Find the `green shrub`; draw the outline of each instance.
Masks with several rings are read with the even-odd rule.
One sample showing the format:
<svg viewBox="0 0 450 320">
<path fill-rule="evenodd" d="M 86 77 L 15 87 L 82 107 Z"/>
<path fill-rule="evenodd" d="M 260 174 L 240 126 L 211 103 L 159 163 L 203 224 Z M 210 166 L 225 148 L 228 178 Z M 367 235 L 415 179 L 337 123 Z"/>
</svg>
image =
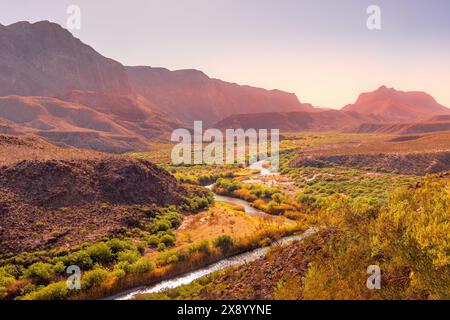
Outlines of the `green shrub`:
<svg viewBox="0 0 450 320">
<path fill-rule="evenodd" d="M 115 268 L 113 272 L 113 274 L 116 278 L 121 279 L 123 279 L 126 275 L 127 273 L 124 269 L 120 268 Z"/>
<path fill-rule="evenodd" d="M 81 250 L 83 251 L 79 251 L 72 253 L 65 257 L 62 257 L 61 260 L 66 266 L 75 265 L 79 266 L 80 268 L 85 270 L 90 269 L 91 269 L 94 263 L 87 251 Z"/>
<path fill-rule="evenodd" d="M 118 261 L 125 261 L 129 263 L 133 263 L 140 259 L 141 255 L 137 251 L 133 250 L 124 250 L 126 251 L 119 252 L 118 255 Z"/>
<path fill-rule="evenodd" d="M 53 270 L 55 274 L 62 274 L 64 273 L 66 269 L 64 263 L 62 261 L 59 261 L 53 266 Z"/>
<path fill-rule="evenodd" d="M 87 249 L 87 251 L 92 260 L 99 263 L 106 264 L 112 261 L 113 259 L 113 255 L 112 251 L 109 246 L 105 243 L 104 242 L 100 242 L 91 246 Z"/>
<path fill-rule="evenodd" d="M 156 236 L 150 236 L 147 241 L 147 244 L 154 247 L 158 246 L 158 245 L 160 242 L 159 238 Z"/>
<path fill-rule="evenodd" d="M 83 274 L 81 284 L 82 282 L 82 289 L 89 289 L 95 286 L 97 286 L 101 284 L 108 278 L 109 274 L 107 270 L 102 268 L 97 267 L 94 270 L 88 271 Z"/>
<path fill-rule="evenodd" d="M 172 226 L 170 222 L 166 220 L 159 220 L 155 222 L 155 226 L 154 231 L 165 231 L 171 229 Z"/>
<path fill-rule="evenodd" d="M 234 241 L 230 236 L 226 235 L 221 235 L 215 239 L 213 243 L 215 247 L 219 248 L 224 252 L 226 252 L 232 249 L 234 245 Z"/>
<path fill-rule="evenodd" d="M 286 197 L 280 193 L 276 193 L 271 196 L 271 198 L 272 200 L 279 204 L 280 204 L 287 199 L 286 198 Z"/>
<path fill-rule="evenodd" d="M 13 276 L 6 271 L 5 268 L 0 268 L 0 299 L 5 297 L 7 294 L 7 287 L 13 283 L 14 283 L 15 279 L 14 276 Z"/>
<path fill-rule="evenodd" d="M 45 287 L 29 294 L 26 295 L 21 299 L 26 300 L 62 300 L 66 298 L 68 294 L 68 290 L 67 285 L 65 281 L 53 283 Z"/>
<path fill-rule="evenodd" d="M 54 277 L 55 274 L 53 265 L 46 263 L 41 262 L 37 262 L 29 266 L 27 270 L 25 271 L 24 276 L 26 278 L 31 278 L 37 282 L 40 283 L 48 283 L 51 277 Z"/>
<path fill-rule="evenodd" d="M 179 252 L 175 250 L 170 250 L 160 253 L 157 257 L 158 263 L 161 265 L 166 265 L 171 263 L 175 263 L 182 260 L 179 259 L 183 256 L 179 256 Z"/>
<path fill-rule="evenodd" d="M 165 213 L 164 214 L 164 219 L 170 222 L 173 229 L 181 225 L 182 221 L 182 215 L 177 212 L 173 211 L 169 211 Z"/>
<path fill-rule="evenodd" d="M 132 264 L 131 263 L 130 268 L 131 272 L 140 274 L 149 272 L 153 269 L 153 265 L 150 260 L 144 257 L 142 257 Z"/>
<path fill-rule="evenodd" d="M 117 239 L 111 239 L 106 243 L 113 253 L 117 253 L 126 249 L 131 249 L 133 246 L 133 244 L 128 241 Z"/>
<path fill-rule="evenodd" d="M 211 253 L 209 243 L 209 241 L 205 239 L 197 243 L 192 245 L 188 248 L 190 254 L 191 253 L 198 252 L 203 253 L 208 255 Z"/>
<path fill-rule="evenodd" d="M 307 207 L 308 209 L 313 210 L 317 208 L 318 203 L 318 199 L 317 197 L 313 195 L 309 195 L 304 193 L 302 193 L 297 196 L 296 201 L 300 204 L 301 204 Z"/>
<path fill-rule="evenodd" d="M 31 283 L 29 283 L 23 287 L 21 291 L 21 295 L 27 295 L 32 293 L 36 291 L 40 288 L 39 286 Z"/>
<path fill-rule="evenodd" d="M 174 237 L 167 234 L 165 235 L 160 238 L 160 242 L 164 244 L 166 246 L 171 246 L 175 244 L 175 239 Z"/>
</svg>

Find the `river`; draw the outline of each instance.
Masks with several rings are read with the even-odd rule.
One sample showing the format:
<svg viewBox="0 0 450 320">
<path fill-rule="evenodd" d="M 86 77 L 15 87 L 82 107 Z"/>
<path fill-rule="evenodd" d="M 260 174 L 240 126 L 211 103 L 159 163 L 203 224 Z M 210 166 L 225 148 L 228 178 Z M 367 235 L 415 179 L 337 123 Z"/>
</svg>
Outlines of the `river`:
<svg viewBox="0 0 450 320">
<path fill-rule="evenodd" d="M 285 237 L 268 247 L 256 249 L 248 252 L 224 259 L 200 269 L 160 282 L 150 286 L 137 288 L 111 297 L 110 299 L 121 300 L 129 300 L 139 294 L 146 294 L 155 293 L 188 284 L 202 277 L 225 268 L 250 262 L 262 257 L 274 246 L 284 246 L 296 241 L 301 240 L 316 232 L 312 227 L 300 235 Z M 215 201 L 242 206 L 247 214 L 255 216 L 263 216 L 267 214 L 254 208 L 247 202 L 243 200 L 215 194 Z M 260 175 L 272 175 L 276 174 L 263 167 L 264 161 L 260 161 L 253 164 L 248 168 L 260 170 Z M 206 187 L 212 189 L 212 185 Z"/>
</svg>

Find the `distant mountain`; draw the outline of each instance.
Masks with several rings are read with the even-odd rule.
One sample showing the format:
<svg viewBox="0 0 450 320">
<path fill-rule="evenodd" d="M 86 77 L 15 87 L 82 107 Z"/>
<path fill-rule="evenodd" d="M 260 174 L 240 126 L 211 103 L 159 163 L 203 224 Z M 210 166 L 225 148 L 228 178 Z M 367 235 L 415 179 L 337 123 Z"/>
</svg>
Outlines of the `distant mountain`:
<svg viewBox="0 0 450 320">
<path fill-rule="evenodd" d="M 428 120 L 431 121 L 450 121 L 450 114 L 446 115 L 440 115 L 434 116 Z"/>
<path fill-rule="evenodd" d="M 256 128 L 278 128 L 284 131 L 306 131 L 351 130 L 365 124 L 392 122 L 412 123 L 436 117 L 450 116 L 450 110 L 437 103 L 434 98 L 424 92 L 404 92 L 382 86 L 374 92 L 361 94 L 355 104 L 344 107 L 341 111 L 318 108 L 300 102 L 296 95 L 278 90 L 269 90 L 230 83 L 209 77 L 201 71 L 193 70 L 170 71 L 166 69 L 141 66 L 127 67 L 100 54 L 57 24 L 45 21 L 34 23 L 20 22 L 7 26 L 0 26 L 0 132 L 11 134 L 31 134 L 38 135 L 56 144 L 95 149 L 105 151 L 122 152 L 147 148 L 147 142 L 167 139 L 174 128 L 190 127 L 194 120 L 203 120 L 206 126 Z M 446 127 L 442 123 L 439 128 Z"/>
<path fill-rule="evenodd" d="M 450 131 L 450 121 L 422 121 L 424 122 L 408 123 L 364 123 L 359 126 L 354 128 L 348 131 L 355 133 L 373 133 L 396 134 L 412 134 L 427 133 L 443 131 Z"/>
<path fill-rule="evenodd" d="M 354 112 L 362 115 L 375 117 L 384 122 L 412 122 L 424 120 L 436 115 L 450 114 L 450 109 L 439 104 L 433 97 L 426 93 L 422 92 L 404 92 L 383 86 L 373 92 L 361 94 L 355 103 L 346 106 L 341 110 Z"/>
<path fill-rule="evenodd" d="M 278 128 L 283 131 L 320 131 L 339 130 L 363 133 L 414 133 L 444 131 L 449 130 L 450 109 L 441 105 L 431 96 L 423 92 L 404 92 L 383 86 L 373 92 L 361 94 L 355 104 L 348 105 L 340 110 L 322 110 L 314 108 L 315 113 L 283 112 L 233 115 L 219 122 L 215 126 L 222 129 L 229 127 L 234 128 Z"/>
<path fill-rule="evenodd" d="M 200 71 L 192 70 L 170 71 L 162 68 L 140 67 L 125 67 L 121 64 L 100 54 L 57 24 L 45 21 L 34 23 L 20 22 L 5 26 L 0 25 L 0 94 L 3 98 L 0 102 L 0 131 L 10 133 L 28 133 L 37 134 L 57 144 L 119 152 L 146 147 L 145 140 L 166 139 L 174 128 L 191 126 L 194 120 L 202 120 L 208 125 L 236 113 L 252 113 L 274 111 L 317 111 L 312 105 L 300 103 L 295 94 L 274 90 L 268 90 L 239 85 L 210 78 Z M 60 110 L 58 116 L 52 113 L 57 106 Z M 119 147 L 116 142 L 119 136 L 122 142 Z"/>
<path fill-rule="evenodd" d="M 124 68 L 120 63 L 102 56 L 89 46 L 83 43 L 69 32 L 57 24 L 46 21 L 36 22 L 37 23 L 20 22 L 0 27 L 0 42 L 1 46 L 0 55 L 0 96 L 13 94 L 27 96 L 54 96 L 72 90 L 76 90 L 112 93 L 119 95 L 128 95 L 133 91 Z"/>
<path fill-rule="evenodd" d="M 113 60 L 104 57 L 57 24 L 45 21 L 35 23 L 20 22 L 7 26 L 0 26 L 0 96 L 4 96 L 0 102 L 0 117 L 14 123 L 15 131 L 37 134 L 56 144 L 84 147 L 105 151 L 121 152 L 148 148 L 145 139 L 156 139 L 167 138 L 172 130 L 184 125 L 167 115 L 161 113 L 135 91 L 131 84 L 124 66 Z"/>
<path fill-rule="evenodd" d="M 146 143 L 142 136 L 136 133 L 137 130 L 126 125 L 121 125 L 120 121 L 116 121 L 114 116 L 101 113 L 82 105 L 47 97 L 38 97 L 8 96 L 0 98 L 0 133 L 17 135 L 22 134 L 30 134 L 42 137 L 56 145 L 65 146 L 72 146 L 110 152 L 124 152 L 134 150 L 144 150 L 148 148 Z"/>
<path fill-rule="evenodd" d="M 212 127 L 221 129 L 234 128 L 240 128 L 247 129 L 251 128 L 260 129 L 279 129 L 283 132 L 296 131 L 330 131 L 343 130 L 353 128 L 366 121 L 373 121 L 373 118 L 350 112 L 344 112 L 337 110 L 326 110 L 317 112 L 277 112 L 269 113 L 247 114 L 233 115 L 217 123 Z"/>
<path fill-rule="evenodd" d="M 258 113 L 278 111 L 282 112 L 295 111 L 316 111 L 310 104 L 301 104 L 295 94 L 276 90 L 268 90 L 226 82 L 210 78 L 201 71 L 191 70 L 170 71 L 165 68 L 137 67 L 126 67 L 129 76 L 134 88 L 160 111 L 165 112 L 183 122 L 191 124 L 195 120 L 202 120 L 208 125 L 234 114 L 247 113 Z"/>
</svg>

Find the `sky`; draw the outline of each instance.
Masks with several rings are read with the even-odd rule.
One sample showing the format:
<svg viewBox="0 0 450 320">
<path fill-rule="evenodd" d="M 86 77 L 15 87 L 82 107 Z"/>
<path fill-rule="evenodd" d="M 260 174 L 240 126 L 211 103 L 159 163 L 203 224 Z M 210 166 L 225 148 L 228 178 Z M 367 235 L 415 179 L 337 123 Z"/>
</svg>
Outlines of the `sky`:
<svg viewBox="0 0 450 320">
<path fill-rule="evenodd" d="M 67 6 L 78 5 L 81 11 L 81 30 L 70 30 L 76 36 L 102 54 L 126 65 L 146 65 L 174 69 L 200 69 L 212 78 L 271 89 L 278 89 L 296 93 L 300 100 L 321 107 L 340 108 L 349 103 L 353 103 L 361 92 L 372 91 L 382 85 L 406 91 L 426 91 L 435 97 L 441 104 L 450 107 L 450 1 L 445 0 L 196 0 L 15 0 L 0 0 L 0 23 L 5 25 L 24 20 L 30 21 L 49 20 L 67 27 Z M 378 5 L 381 11 L 381 30 L 369 30 L 365 24 L 369 16 L 366 11 L 369 5 Z"/>
</svg>

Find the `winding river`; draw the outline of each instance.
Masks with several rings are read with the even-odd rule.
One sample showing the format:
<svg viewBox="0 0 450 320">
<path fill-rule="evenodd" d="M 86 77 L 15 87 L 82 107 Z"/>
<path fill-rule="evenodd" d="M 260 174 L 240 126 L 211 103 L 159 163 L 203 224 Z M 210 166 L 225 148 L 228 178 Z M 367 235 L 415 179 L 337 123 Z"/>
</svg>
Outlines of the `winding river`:
<svg viewBox="0 0 450 320">
<path fill-rule="evenodd" d="M 116 300 L 128 300 L 132 299 L 139 294 L 144 294 L 155 293 L 188 284 L 202 277 L 225 268 L 250 262 L 264 256 L 269 251 L 272 246 L 284 246 L 296 241 L 301 240 L 315 233 L 315 229 L 310 228 L 301 235 L 286 237 L 273 244 L 270 247 L 260 248 L 254 250 L 221 260 L 205 267 L 173 278 L 168 280 L 162 281 L 151 286 L 141 287 L 121 293 L 109 298 Z M 267 214 L 254 208 L 247 202 L 243 200 L 215 194 L 215 201 L 242 206 L 247 214 L 257 216 L 263 216 Z M 263 167 L 264 161 L 260 161 L 251 165 L 249 169 L 260 169 L 260 175 L 269 175 L 276 174 Z M 212 185 L 206 187 L 212 190 Z"/>
</svg>

